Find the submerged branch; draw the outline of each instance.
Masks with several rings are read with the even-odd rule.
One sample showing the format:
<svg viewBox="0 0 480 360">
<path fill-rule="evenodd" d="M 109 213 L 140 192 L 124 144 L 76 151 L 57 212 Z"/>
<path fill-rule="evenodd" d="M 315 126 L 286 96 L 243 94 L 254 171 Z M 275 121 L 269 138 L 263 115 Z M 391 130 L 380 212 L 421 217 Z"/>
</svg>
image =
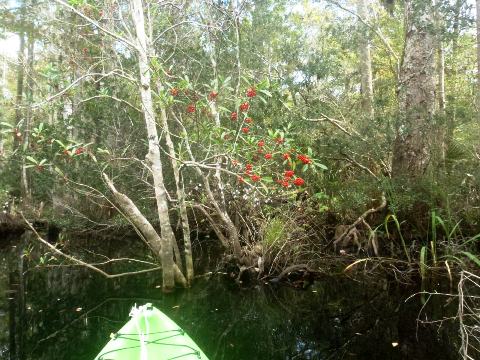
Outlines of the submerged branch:
<svg viewBox="0 0 480 360">
<path fill-rule="evenodd" d="M 95 266 L 65 253 L 60 250 L 41 237 L 40 235 L 29 221 L 25 217 L 21 211 L 20 215 L 25 222 L 27 226 L 34 234 L 39 242 L 40 242 L 51 250 L 55 253 L 77 264 L 85 267 L 95 272 L 96 272 L 109 279 L 141 274 L 154 271 L 158 271 L 162 267 L 158 267 L 147 269 L 135 271 L 116 274 L 110 274 Z"/>
</svg>

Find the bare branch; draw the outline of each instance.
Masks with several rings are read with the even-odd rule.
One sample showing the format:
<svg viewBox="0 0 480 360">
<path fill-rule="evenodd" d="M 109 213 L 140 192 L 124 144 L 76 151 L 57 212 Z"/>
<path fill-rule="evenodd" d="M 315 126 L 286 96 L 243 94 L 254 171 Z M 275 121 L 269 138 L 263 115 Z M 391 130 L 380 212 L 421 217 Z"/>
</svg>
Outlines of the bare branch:
<svg viewBox="0 0 480 360">
<path fill-rule="evenodd" d="M 54 1 L 70 10 L 90 23 L 105 33 L 122 42 L 134 49 L 137 50 L 137 45 L 135 44 L 130 40 L 123 37 L 122 36 L 107 29 L 102 26 L 96 21 L 87 16 L 81 12 L 79 11 L 74 7 L 62 0 L 54 0 Z"/>
<path fill-rule="evenodd" d="M 40 236 L 36 230 L 28 220 L 24 217 L 23 213 L 20 212 L 21 217 L 25 222 L 27 226 L 35 235 L 38 240 L 39 241 L 55 253 L 77 264 L 85 267 L 100 274 L 105 277 L 110 279 L 133 275 L 136 275 L 154 271 L 157 271 L 161 269 L 161 267 L 157 267 L 148 269 L 129 272 L 116 274 L 109 274 L 101 269 L 91 264 L 85 262 L 70 255 L 64 253 L 51 244 Z"/>
</svg>

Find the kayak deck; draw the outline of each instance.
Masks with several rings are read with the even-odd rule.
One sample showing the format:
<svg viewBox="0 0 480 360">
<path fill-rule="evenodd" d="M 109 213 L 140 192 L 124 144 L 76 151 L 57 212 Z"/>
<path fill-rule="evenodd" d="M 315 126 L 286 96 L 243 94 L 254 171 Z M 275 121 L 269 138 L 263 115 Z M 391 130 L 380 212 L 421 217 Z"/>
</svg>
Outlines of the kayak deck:
<svg viewBox="0 0 480 360">
<path fill-rule="evenodd" d="M 133 308 L 130 314 L 131 318 L 117 333 L 111 334 L 111 339 L 94 360 L 168 360 L 172 359 L 191 360 L 197 359 L 208 360 L 206 356 L 190 337 L 173 321 L 159 310 L 150 304 L 147 304 L 142 306 Z"/>
</svg>

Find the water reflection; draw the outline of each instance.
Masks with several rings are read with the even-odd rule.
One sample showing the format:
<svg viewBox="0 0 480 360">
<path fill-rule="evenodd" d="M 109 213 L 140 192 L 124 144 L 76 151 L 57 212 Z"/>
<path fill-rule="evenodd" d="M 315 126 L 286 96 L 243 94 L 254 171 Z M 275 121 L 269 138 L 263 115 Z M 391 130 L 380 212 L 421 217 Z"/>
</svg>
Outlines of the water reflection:
<svg viewBox="0 0 480 360">
<path fill-rule="evenodd" d="M 132 304 L 150 302 L 162 310 L 184 328 L 212 360 L 245 359 L 457 359 L 457 329 L 445 325 L 439 333 L 435 327 L 418 326 L 415 320 L 421 304 L 415 300 L 406 304 L 402 301 L 415 289 L 405 289 L 383 282 L 368 285 L 338 277 L 315 282 L 306 292 L 284 287 L 259 286 L 247 289 L 240 288 L 220 276 L 199 278 L 193 288 L 165 295 L 158 288 L 160 277 L 156 274 L 106 280 L 95 273 L 79 267 L 55 267 L 33 270 L 33 263 L 22 257 L 24 242 L 17 240 L 0 251 L 1 263 L 0 288 L 5 295 L 0 301 L 0 357 L 13 359 L 60 360 L 93 359 L 108 339 L 111 332 L 115 332 L 126 321 Z M 108 246 L 101 251 L 111 248 L 111 255 L 123 255 L 118 246 Z M 125 247 L 125 251 L 133 251 L 130 245 Z"/>
</svg>

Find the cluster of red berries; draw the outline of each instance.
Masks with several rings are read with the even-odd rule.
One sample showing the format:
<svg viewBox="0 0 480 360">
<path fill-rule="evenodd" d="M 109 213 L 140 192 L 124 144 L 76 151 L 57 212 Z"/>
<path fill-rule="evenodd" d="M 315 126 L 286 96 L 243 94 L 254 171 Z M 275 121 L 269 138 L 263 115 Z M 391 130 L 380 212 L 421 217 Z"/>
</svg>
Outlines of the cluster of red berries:
<svg viewBox="0 0 480 360">
<path fill-rule="evenodd" d="M 290 186 L 290 182 L 292 178 L 295 174 L 293 170 L 286 170 L 284 174 L 284 178 L 282 179 L 277 179 L 276 182 L 281 185 L 281 186 L 286 188 Z M 297 186 L 303 186 L 305 182 L 302 178 L 298 177 L 297 177 L 293 180 L 293 184 Z"/>
<path fill-rule="evenodd" d="M 247 89 L 246 93 L 247 97 L 251 98 L 256 96 L 256 92 L 255 88 L 251 87 Z"/>
<path fill-rule="evenodd" d="M 250 106 L 248 102 L 245 102 L 240 105 L 240 110 L 243 112 L 247 112 Z"/>
<path fill-rule="evenodd" d="M 312 162 L 312 161 L 309 157 L 305 155 L 299 154 L 297 157 L 298 161 L 299 160 L 304 164 L 311 164 Z"/>
<path fill-rule="evenodd" d="M 261 177 L 262 176 L 253 173 L 253 165 L 249 163 L 247 163 L 245 167 L 245 175 L 249 176 L 250 178 L 253 182 L 257 182 L 260 181 Z M 245 182 L 245 179 L 241 176 L 238 177 L 239 182 Z M 237 162 L 235 160 L 233 161 L 232 162 L 233 165 L 235 161 L 235 164 L 235 165 L 239 163 Z"/>
<path fill-rule="evenodd" d="M 78 147 L 73 153 L 67 149 L 64 149 L 63 152 L 64 155 L 69 156 L 73 155 L 73 154 L 78 156 L 86 152 L 86 149 L 83 147 Z"/>
</svg>

